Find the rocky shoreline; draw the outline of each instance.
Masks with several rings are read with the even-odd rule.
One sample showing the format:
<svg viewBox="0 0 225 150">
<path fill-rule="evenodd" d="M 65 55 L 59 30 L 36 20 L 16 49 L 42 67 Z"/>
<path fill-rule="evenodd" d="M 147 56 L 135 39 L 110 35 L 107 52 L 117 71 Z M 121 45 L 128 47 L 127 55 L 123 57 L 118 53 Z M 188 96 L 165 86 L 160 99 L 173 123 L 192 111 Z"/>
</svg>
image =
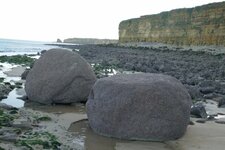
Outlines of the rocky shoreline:
<svg viewBox="0 0 225 150">
<path fill-rule="evenodd" d="M 178 47 L 160 46 L 156 47 L 138 46 L 134 46 L 102 45 L 60 45 L 64 48 L 68 48 L 78 52 L 82 56 L 91 64 L 100 64 L 101 67 L 107 69 L 113 69 L 121 71 L 141 72 L 148 73 L 160 73 L 173 76 L 179 80 L 185 85 L 194 101 L 200 101 L 208 99 L 212 99 L 218 102 L 223 100 L 225 96 L 225 78 L 224 80 L 225 72 L 225 54 L 223 53 L 218 54 L 214 54 L 210 51 L 204 50 L 206 51 L 195 51 L 191 49 L 185 49 Z"/>
<path fill-rule="evenodd" d="M 178 140 L 161 143 L 118 140 L 99 136 L 92 132 L 86 122 L 85 104 L 81 104 L 69 106 L 65 105 L 45 106 L 39 106 L 27 103 L 24 108 L 19 109 L 4 105 L 1 105 L 1 114 L 0 118 L 7 118 L 8 123 L 0 128 L 1 133 L 0 136 L 1 140 L 0 144 L 0 148 L 9 149 L 34 149 L 46 149 L 46 143 L 43 138 L 54 142 L 48 144 L 53 150 L 56 143 L 58 149 L 94 149 L 103 150 L 107 148 L 110 150 L 130 150 L 139 149 L 141 150 L 153 148 L 160 148 L 163 150 L 172 150 L 178 148 L 188 150 L 194 150 L 197 146 L 200 150 L 211 149 L 222 149 L 224 138 L 221 134 L 225 134 L 224 125 L 225 121 L 224 117 L 225 111 L 223 97 L 224 99 L 223 86 L 224 81 L 222 72 L 225 65 L 223 64 L 224 58 L 224 54 L 215 55 L 204 52 L 180 51 L 176 49 L 171 50 L 167 47 L 156 48 L 136 47 L 128 47 L 113 45 L 64 45 L 63 48 L 69 48 L 77 52 L 87 60 L 92 66 L 96 74 L 100 72 L 101 77 L 105 77 L 110 72 L 109 69 L 116 70 L 115 73 L 148 72 L 167 74 L 175 77 L 183 83 L 188 89 L 192 97 L 192 101 L 196 104 L 196 109 L 192 114 L 191 121 L 186 134 Z M 13 68 L 13 72 L 6 72 L 9 74 L 18 75 L 18 69 Z M 28 136 L 32 138 L 40 138 L 33 143 L 28 140 Z M 29 130 L 28 135 L 22 136 Z M 21 130 L 24 126 L 29 128 Z M 36 137 L 37 132 L 41 135 Z M 210 94 L 216 97 L 209 97 Z M 206 141 L 201 139 L 206 137 Z M 12 110 L 15 114 L 11 114 Z M 20 132 L 16 132 L 18 128 Z M 11 143 L 18 143 L 15 145 Z M 19 143 L 24 145 L 17 145 Z"/>
<path fill-rule="evenodd" d="M 20 108 L 20 109 L 7 105 L 0 103 L 0 108 L 1 112 L 0 116 L 1 120 L 0 136 L 0 148 L 7 150 L 10 149 L 20 150 L 29 149 L 33 150 L 38 149 L 61 149 L 65 150 L 68 149 L 84 149 L 75 143 L 71 142 L 73 139 L 72 132 L 66 132 L 72 122 L 86 119 L 86 115 L 82 112 L 78 113 L 60 113 L 56 110 L 50 113 L 43 111 L 34 110 L 29 108 Z M 79 108 L 83 106 L 74 106 L 75 111 L 77 107 Z M 49 108 L 45 108 L 51 110 L 50 106 Z"/>
</svg>

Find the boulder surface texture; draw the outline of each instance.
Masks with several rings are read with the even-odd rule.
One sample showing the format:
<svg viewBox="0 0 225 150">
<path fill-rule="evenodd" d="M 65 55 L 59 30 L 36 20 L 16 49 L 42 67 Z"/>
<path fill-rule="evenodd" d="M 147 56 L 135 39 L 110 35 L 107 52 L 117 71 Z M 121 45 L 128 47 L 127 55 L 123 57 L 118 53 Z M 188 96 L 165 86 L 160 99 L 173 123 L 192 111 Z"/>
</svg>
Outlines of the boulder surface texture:
<svg viewBox="0 0 225 150">
<path fill-rule="evenodd" d="M 33 67 L 30 71 L 26 79 L 25 90 L 28 97 L 30 101 L 32 101 L 44 104 L 49 104 L 56 103 L 63 104 L 79 102 L 86 101 L 90 91 L 96 80 L 95 74 L 92 70 L 91 66 L 78 54 L 64 49 L 51 49 L 42 55 L 35 63 Z"/>
<path fill-rule="evenodd" d="M 192 102 L 190 96 L 184 86 L 176 79 L 170 76 L 158 74 L 130 74 L 128 75 L 122 74 L 100 79 L 95 84 L 89 96 L 89 98 L 86 104 L 88 118 L 90 126 L 94 132 L 105 136 L 114 137 L 122 139 L 137 140 L 159 141 L 172 140 L 179 138 L 183 136 L 189 123 L 190 110 Z"/>
</svg>

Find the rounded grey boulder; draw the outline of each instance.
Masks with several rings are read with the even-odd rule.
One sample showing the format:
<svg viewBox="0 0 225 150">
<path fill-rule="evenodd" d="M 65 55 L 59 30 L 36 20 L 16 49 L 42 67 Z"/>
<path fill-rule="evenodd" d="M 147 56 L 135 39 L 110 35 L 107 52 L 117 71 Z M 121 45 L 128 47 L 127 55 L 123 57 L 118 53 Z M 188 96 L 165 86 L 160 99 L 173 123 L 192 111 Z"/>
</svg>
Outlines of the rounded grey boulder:
<svg viewBox="0 0 225 150">
<path fill-rule="evenodd" d="M 44 104 L 60 103 L 61 104 L 72 103 L 86 101 L 90 91 L 96 80 L 95 74 L 92 70 L 91 66 L 78 54 L 64 49 L 51 49 L 44 53 L 34 64 L 33 68 L 29 72 L 26 79 L 25 90 L 28 97 L 30 101 L 38 102 Z"/>
<path fill-rule="evenodd" d="M 100 79 L 95 84 L 89 96 L 89 98 L 86 104 L 88 118 L 90 126 L 96 133 L 103 135 L 122 139 L 137 140 L 161 141 L 178 139 L 180 137 L 184 134 L 189 123 L 190 110 L 192 102 L 190 96 L 184 86 L 176 79 L 170 76 L 158 74 L 130 74 L 128 75 L 122 74 Z"/>
</svg>

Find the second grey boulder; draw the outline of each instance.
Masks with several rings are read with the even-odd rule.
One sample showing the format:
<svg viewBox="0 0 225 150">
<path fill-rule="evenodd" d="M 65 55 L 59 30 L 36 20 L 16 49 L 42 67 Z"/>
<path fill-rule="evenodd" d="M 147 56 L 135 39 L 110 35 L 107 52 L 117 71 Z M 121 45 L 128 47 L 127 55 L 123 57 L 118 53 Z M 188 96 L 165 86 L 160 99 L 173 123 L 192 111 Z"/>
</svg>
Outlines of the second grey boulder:
<svg viewBox="0 0 225 150">
<path fill-rule="evenodd" d="M 100 79 L 96 82 L 89 96 L 88 102 L 86 104 L 88 118 L 91 128 L 97 133 L 106 136 L 132 140 L 143 140 L 158 141 L 173 140 L 179 138 L 185 133 L 187 125 L 189 124 L 190 108 L 192 103 L 190 96 L 184 86 L 176 79 L 170 76 L 158 74 L 134 74 L 126 75 L 122 74 Z"/>
</svg>

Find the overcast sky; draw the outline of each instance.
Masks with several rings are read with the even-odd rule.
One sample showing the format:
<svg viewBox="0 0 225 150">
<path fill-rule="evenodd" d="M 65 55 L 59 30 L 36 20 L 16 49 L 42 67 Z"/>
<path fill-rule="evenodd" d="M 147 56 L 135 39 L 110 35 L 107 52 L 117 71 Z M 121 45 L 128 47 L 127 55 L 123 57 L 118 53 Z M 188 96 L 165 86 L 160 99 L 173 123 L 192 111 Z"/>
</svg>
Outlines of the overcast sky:
<svg viewBox="0 0 225 150">
<path fill-rule="evenodd" d="M 29 40 L 50 41 L 54 41 L 58 38 L 63 39 L 72 37 L 101 38 L 109 38 L 118 39 L 118 26 L 120 21 L 145 15 L 153 14 L 178 8 L 187 8 L 204 4 L 223 1 L 224 0 L 0 0 L 0 38 L 23 39 Z"/>
</svg>

